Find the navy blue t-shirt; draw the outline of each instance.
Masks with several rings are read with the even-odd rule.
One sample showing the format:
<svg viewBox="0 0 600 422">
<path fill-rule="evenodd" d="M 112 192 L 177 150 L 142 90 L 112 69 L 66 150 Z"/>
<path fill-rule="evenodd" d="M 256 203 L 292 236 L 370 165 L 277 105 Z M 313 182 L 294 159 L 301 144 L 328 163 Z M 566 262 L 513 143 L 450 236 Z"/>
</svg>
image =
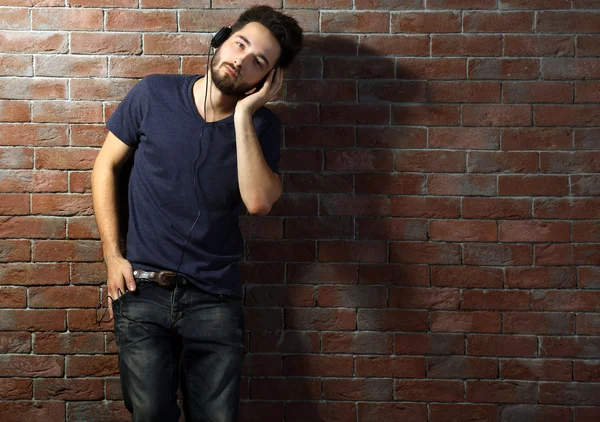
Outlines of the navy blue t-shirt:
<svg viewBox="0 0 600 422">
<path fill-rule="evenodd" d="M 150 271 L 177 270 L 201 288 L 213 293 L 241 295 L 240 274 L 237 264 L 243 253 L 243 240 L 239 226 L 238 217 L 244 206 L 239 192 L 235 132 L 233 115 L 216 122 L 205 122 L 195 105 L 192 88 L 201 75 L 152 75 L 144 78 L 130 91 L 107 122 L 107 128 L 124 143 L 136 149 L 128 189 L 128 219 L 126 257 L 134 267 Z M 268 108 L 262 107 L 253 116 L 253 122 L 266 161 L 273 171 L 278 173 L 277 165 L 280 154 L 280 120 Z"/>
</svg>

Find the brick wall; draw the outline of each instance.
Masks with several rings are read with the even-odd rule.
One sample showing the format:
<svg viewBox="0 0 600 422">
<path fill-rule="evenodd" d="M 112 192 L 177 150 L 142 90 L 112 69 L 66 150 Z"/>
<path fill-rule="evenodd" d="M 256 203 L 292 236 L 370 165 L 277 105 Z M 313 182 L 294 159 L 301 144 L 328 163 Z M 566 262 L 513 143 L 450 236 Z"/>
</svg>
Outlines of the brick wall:
<svg viewBox="0 0 600 422">
<path fill-rule="evenodd" d="M 307 31 L 305 52 L 288 74 L 282 101 L 271 105 L 285 123 L 281 165 L 285 193 L 268 218 L 240 218 L 247 241 L 243 267 L 248 335 L 242 409 L 243 422 L 490 421 L 600 421 L 600 0 L 285 0 L 268 2 L 294 15 Z M 95 307 L 103 293 L 104 270 L 90 193 L 90 168 L 106 134 L 103 123 L 138 78 L 150 73 L 203 73 L 209 33 L 230 22 L 252 1 L 200 0 L 1 0 L 0 15 L 0 352 L 0 421 L 106 421 L 127 420 L 120 394 L 117 357 L 110 322 L 97 326 Z"/>
</svg>

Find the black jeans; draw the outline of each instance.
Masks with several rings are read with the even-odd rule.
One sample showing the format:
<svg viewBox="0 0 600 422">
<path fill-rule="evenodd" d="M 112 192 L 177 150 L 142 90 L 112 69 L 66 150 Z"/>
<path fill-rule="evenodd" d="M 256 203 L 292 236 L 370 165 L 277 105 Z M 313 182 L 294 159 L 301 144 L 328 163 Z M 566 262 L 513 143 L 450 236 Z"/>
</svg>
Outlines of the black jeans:
<svg viewBox="0 0 600 422">
<path fill-rule="evenodd" d="M 127 292 L 113 302 L 115 339 L 118 348 L 122 390 L 126 407 L 132 414 L 132 420 L 142 422 L 177 422 L 181 412 L 177 404 L 177 392 L 180 380 L 183 397 L 183 408 L 186 422 L 238 422 L 241 371 L 244 355 L 244 318 L 241 300 L 229 296 L 210 294 L 190 284 L 184 285 L 179 284 L 173 289 L 167 289 L 151 283 L 139 284 L 136 292 Z"/>
</svg>

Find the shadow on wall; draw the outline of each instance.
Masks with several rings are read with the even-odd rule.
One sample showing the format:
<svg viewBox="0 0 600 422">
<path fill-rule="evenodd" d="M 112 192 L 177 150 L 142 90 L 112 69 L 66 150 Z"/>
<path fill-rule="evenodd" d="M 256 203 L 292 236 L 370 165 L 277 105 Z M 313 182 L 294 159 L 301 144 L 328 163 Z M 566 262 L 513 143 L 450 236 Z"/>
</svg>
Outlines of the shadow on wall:
<svg viewBox="0 0 600 422">
<path fill-rule="evenodd" d="M 246 259 L 242 266 L 242 280 L 245 285 L 247 349 L 242 387 L 241 421 L 246 422 L 345 422 L 356 419 L 355 400 L 391 400 L 393 376 L 425 376 L 417 369 L 399 374 L 387 365 L 378 364 L 376 355 L 403 353 L 399 348 L 411 335 L 396 334 L 398 347 L 393 351 L 393 331 L 426 332 L 428 328 L 427 310 L 381 312 L 386 308 L 410 308 L 411 298 L 402 287 L 429 286 L 429 265 L 401 265 L 401 243 L 388 241 L 427 241 L 427 220 L 390 218 L 403 216 L 403 205 L 425 193 L 425 177 L 412 164 L 399 161 L 393 150 L 426 147 L 426 128 L 401 126 L 415 120 L 415 113 L 424 112 L 412 103 L 428 103 L 427 77 L 430 58 L 398 59 L 382 55 L 406 55 L 413 51 L 428 49 L 428 40 L 397 43 L 397 37 L 376 35 L 360 36 L 352 35 L 311 35 L 306 36 L 304 51 L 287 73 L 282 102 L 269 105 L 280 117 L 284 126 L 284 140 L 280 164 L 285 192 L 268 217 L 241 216 L 240 222 L 246 242 Z M 379 376 L 388 379 L 356 380 L 352 377 Z"/>
</svg>

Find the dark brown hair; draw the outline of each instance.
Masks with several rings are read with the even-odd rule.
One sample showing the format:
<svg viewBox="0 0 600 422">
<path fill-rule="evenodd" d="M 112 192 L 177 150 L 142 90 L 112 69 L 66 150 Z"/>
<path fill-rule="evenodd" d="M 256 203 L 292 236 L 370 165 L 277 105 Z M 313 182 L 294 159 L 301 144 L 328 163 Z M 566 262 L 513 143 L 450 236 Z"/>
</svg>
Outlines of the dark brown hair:
<svg viewBox="0 0 600 422">
<path fill-rule="evenodd" d="M 255 6 L 243 12 L 232 26 L 232 34 L 240 30 L 247 24 L 251 22 L 257 22 L 268 28 L 279 43 L 281 48 L 281 53 L 276 66 L 283 68 L 287 68 L 293 61 L 295 57 L 302 49 L 303 37 L 303 31 L 296 20 L 289 16 L 275 10 L 271 6 Z"/>
</svg>

